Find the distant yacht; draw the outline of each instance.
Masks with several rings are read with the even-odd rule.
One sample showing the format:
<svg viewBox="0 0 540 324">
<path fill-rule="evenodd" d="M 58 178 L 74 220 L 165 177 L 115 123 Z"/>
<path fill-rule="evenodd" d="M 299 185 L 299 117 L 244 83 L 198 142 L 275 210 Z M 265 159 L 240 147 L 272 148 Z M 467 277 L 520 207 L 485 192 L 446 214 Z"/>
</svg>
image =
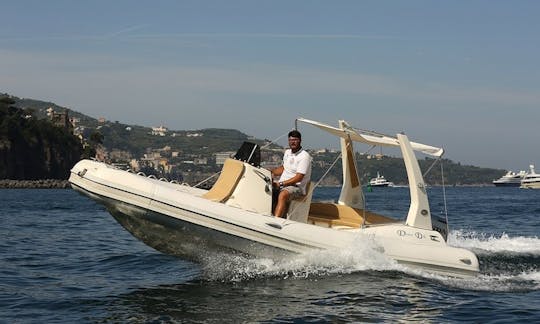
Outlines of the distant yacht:
<svg viewBox="0 0 540 324">
<path fill-rule="evenodd" d="M 508 187 L 518 187 L 521 185 L 521 181 L 524 179 L 527 174 L 525 171 L 519 171 L 519 173 L 516 173 L 512 171 L 508 171 L 507 173 L 500 178 L 492 182 L 495 186 Z"/>
<path fill-rule="evenodd" d="M 389 187 L 387 186 L 393 187 L 395 183 L 387 181 L 384 176 L 381 176 L 379 172 L 377 172 L 377 176 L 376 178 L 372 178 L 369 182 L 369 185 L 372 187 Z"/>
<path fill-rule="evenodd" d="M 534 165 L 530 165 L 530 172 L 521 180 L 521 184 L 520 188 L 539 189 L 540 189 L 540 174 L 536 173 L 534 167 Z"/>
</svg>

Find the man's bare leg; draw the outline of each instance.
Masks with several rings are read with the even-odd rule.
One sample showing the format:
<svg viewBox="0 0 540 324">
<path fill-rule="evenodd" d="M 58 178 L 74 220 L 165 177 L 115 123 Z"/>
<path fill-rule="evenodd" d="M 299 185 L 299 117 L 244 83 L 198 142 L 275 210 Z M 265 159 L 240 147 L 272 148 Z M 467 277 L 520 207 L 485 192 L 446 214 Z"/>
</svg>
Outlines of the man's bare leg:
<svg viewBox="0 0 540 324">
<path fill-rule="evenodd" d="M 282 190 L 279 194 L 276 207 L 274 213 L 275 217 L 283 217 L 285 213 L 290 193 L 286 190 Z"/>
</svg>

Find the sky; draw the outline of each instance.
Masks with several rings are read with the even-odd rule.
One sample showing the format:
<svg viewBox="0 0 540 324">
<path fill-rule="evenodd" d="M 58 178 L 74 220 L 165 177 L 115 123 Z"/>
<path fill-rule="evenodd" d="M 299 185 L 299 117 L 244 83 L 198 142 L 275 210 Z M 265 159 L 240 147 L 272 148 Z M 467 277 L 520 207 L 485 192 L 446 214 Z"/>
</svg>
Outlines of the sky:
<svg viewBox="0 0 540 324">
<path fill-rule="evenodd" d="M 173 130 L 212 128 L 233 128 L 258 138 L 276 139 L 292 129 L 297 116 L 335 125 L 341 118 L 356 127 L 391 134 L 404 132 L 411 140 L 445 148 L 447 158 L 464 164 L 512 170 L 527 170 L 530 163 L 540 165 L 540 63 L 540 1 L 461 0 L 451 1 L 321 1 L 315 0 L 235 1 L 141 1 L 0 0 L 0 91 L 19 97 L 50 101 L 93 117 L 150 127 L 162 125 Z M 300 125 L 305 148 L 337 148 L 338 140 L 307 125 Z M 357 151 L 364 152 L 367 148 L 359 146 Z"/>
</svg>

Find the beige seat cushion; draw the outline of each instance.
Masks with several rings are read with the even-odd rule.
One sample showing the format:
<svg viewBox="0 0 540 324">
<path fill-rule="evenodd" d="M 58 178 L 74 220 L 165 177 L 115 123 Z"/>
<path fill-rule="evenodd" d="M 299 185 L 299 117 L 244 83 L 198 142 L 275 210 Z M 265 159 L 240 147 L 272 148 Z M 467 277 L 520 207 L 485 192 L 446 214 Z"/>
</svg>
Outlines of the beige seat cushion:
<svg viewBox="0 0 540 324">
<path fill-rule="evenodd" d="M 312 203 L 309 213 L 309 222 L 313 224 L 320 223 L 326 223 L 328 227 L 339 226 L 360 227 L 364 222 L 363 216 L 365 213 L 366 219 L 365 224 L 368 225 L 394 222 L 394 220 L 385 216 L 373 213 L 368 211 L 364 212 L 363 210 L 354 208 L 348 206 L 330 203 Z"/>
<path fill-rule="evenodd" d="M 201 197 L 214 201 L 219 202 L 225 202 L 232 194 L 243 174 L 245 168 L 243 162 L 237 160 L 231 159 L 226 159 L 223 168 L 220 175 L 218 179 L 212 188 L 205 194 Z"/>
</svg>

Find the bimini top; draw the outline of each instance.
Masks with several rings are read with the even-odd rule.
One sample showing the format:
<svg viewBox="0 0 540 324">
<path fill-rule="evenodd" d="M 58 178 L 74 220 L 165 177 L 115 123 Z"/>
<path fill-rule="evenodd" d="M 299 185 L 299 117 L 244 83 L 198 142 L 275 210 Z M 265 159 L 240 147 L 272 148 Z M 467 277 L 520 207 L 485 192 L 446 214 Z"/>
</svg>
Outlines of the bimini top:
<svg viewBox="0 0 540 324">
<path fill-rule="evenodd" d="M 394 146 L 399 147 L 399 142 L 397 138 L 386 135 L 380 134 L 374 132 L 361 130 L 350 127 L 342 129 L 338 128 L 315 121 L 302 118 L 298 118 L 295 120 L 312 125 L 341 138 L 349 138 L 353 141 L 374 145 L 387 146 Z M 431 156 L 440 157 L 444 154 L 444 149 L 414 142 L 410 142 L 413 149 L 415 150 Z"/>
</svg>

